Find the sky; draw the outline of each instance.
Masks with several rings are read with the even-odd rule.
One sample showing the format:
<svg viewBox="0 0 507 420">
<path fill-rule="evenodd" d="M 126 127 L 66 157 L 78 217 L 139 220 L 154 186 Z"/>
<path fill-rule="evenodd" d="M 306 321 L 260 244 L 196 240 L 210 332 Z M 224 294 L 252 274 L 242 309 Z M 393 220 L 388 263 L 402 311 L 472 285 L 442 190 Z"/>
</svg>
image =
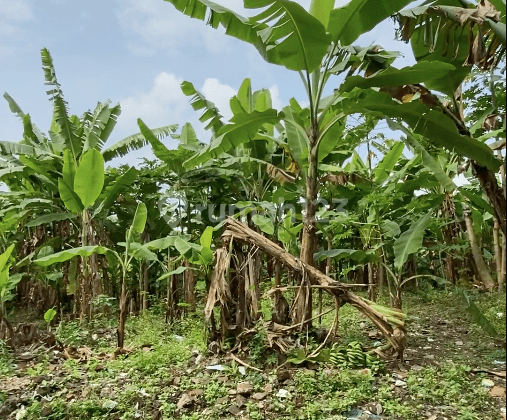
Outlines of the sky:
<svg viewBox="0 0 507 420">
<path fill-rule="evenodd" d="M 0 91 L 9 93 L 25 113 L 29 113 L 35 123 L 43 132 L 47 132 L 51 122 L 52 107 L 46 94 L 39 50 L 46 47 L 51 53 L 58 78 L 72 114 L 82 115 L 85 111 L 108 99 L 122 105 L 122 113 L 107 146 L 138 131 L 136 120 L 140 117 L 151 128 L 172 124 L 193 123 L 200 140 L 209 142 L 209 135 L 198 121 L 199 114 L 191 108 L 188 97 L 184 96 L 179 87 L 183 80 L 189 81 L 210 100 L 216 104 L 225 117 L 230 117 L 229 101 L 245 78 L 251 78 L 253 89 L 267 88 L 271 91 L 274 107 L 281 109 L 293 96 L 304 104 L 305 94 L 298 74 L 265 62 L 252 46 L 205 25 L 202 21 L 191 19 L 177 11 L 171 4 L 163 0 L 89 0 L 85 2 L 66 0 L 0 0 Z M 395 40 L 394 23 L 388 19 L 354 43 L 364 46 L 374 44 L 404 54 L 393 64 L 399 68 L 415 63 L 409 46 Z M 6 101 L 0 98 L 0 141 L 20 141 L 22 134 L 22 124 L 10 111 Z M 113 163 L 135 164 L 142 157 L 154 157 L 147 147 Z M 220 4 L 245 15 L 250 14 L 243 9 L 241 0 L 216 0 Z M 175 141 L 169 138 L 164 141 L 168 147 L 175 147 Z M 311 0 L 304 0 L 298 3 L 308 9 Z M 345 4 L 349 0 L 336 0 L 335 8 Z M 336 87 L 330 82 L 329 89 Z"/>
</svg>

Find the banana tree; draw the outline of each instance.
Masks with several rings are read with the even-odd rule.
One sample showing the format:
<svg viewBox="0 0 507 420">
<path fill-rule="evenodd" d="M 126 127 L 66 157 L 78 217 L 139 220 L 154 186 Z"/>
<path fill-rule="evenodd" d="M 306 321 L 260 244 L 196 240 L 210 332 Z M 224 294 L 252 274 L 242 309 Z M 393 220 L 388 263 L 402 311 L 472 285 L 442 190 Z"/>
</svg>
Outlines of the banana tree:
<svg viewBox="0 0 507 420">
<path fill-rule="evenodd" d="M 9 214 L 16 210 L 24 216 L 18 222 L 25 223 L 27 227 L 52 226 L 52 231 L 60 223 L 69 220 L 73 223 L 77 220 L 76 229 L 80 234 L 81 246 L 96 245 L 96 240 L 93 227 L 101 229 L 99 221 L 103 222 L 116 198 L 137 178 L 138 170 L 131 168 L 121 175 L 104 169 L 105 162 L 146 145 L 146 140 L 141 133 L 130 136 L 106 149 L 103 148 L 116 124 L 121 111 L 120 105 L 110 106 L 110 102 L 98 103 L 94 111 L 86 111 L 81 117 L 70 115 L 61 86 L 57 79 L 52 57 L 46 48 L 41 53 L 42 65 L 46 84 L 50 87 L 48 93 L 53 106 L 53 116 L 48 135 L 43 134 L 8 94 L 4 95 L 12 112 L 23 121 L 23 138 L 19 143 L 0 141 L 0 166 L 6 166 L 0 172 L 0 179 L 6 182 L 11 191 L 26 193 L 27 197 L 4 211 Z M 92 313 L 91 300 L 102 292 L 97 256 L 93 255 L 87 262 L 84 256 L 82 283 L 79 293 L 81 318 Z M 174 125 L 154 129 L 153 134 L 159 138 L 167 135 L 177 129 Z"/>
<path fill-rule="evenodd" d="M 23 123 L 24 132 L 22 141 L 16 142 L 0 141 L 0 150 L 3 155 L 16 155 L 40 157 L 44 158 L 58 156 L 62 157 L 65 150 L 69 150 L 75 163 L 80 155 L 91 149 L 102 150 L 116 125 L 121 109 L 120 104 L 111 107 L 109 100 L 103 103 L 99 102 L 93 111 L 86 111 L 80 118 L 76 115 L 69 115 L 68 104 L 65 100 L 61 86 L 57 79 L 53 61 L 50 53 L 45 47 L 41 51 L 41 59 L 45 82 L 50 88 L 47 92 L 53 107 L 52 122 L 47 136 L 41 132 L 31 120 L 30 115 L 23 112 L 17 103 L 6 93 L 4 97 L 8 103 L 11 110 Z M 128 137 L 103 150 L 105 161 L 124 156 L 129 152 L 140 148 L 147 144 L 143 136 L 139 133 Z M 174 124 L 154 129 L 154 133 L 159 137 L 167 136 L 177 128 Z"/>
<path fill-rule="evenodd" d="M 400 38 L 410 43 L 416 60 L 420 63 L 434 61 L 456 65 L 456 70 L 442 77 L 436 78 L 426 83 L 426 87 L 446 93 L 449 98 L 447 113 L 461 133 L 485 143 L 488 137 L 481 136 L 481 127 L 497 113 L 500 103 L 496 101 L 493 88 L 488 108 L 481 117 L 470 125 L 466 124 L 462 100 L 463 82 L 475 66 L 492 74 L 505 57 L 506 39 L 506 23 L 505 2 L 501 0 L 476 0 L 475 4 L 466 1 L 452 0 L 438 0 L 434 2 L 426 2 L 420 7 L 403 11 L 397 14 Z M 476 153 L 468 153 L 460 152 L 470 158 L 474 176 L 478 179 L 488 198 L 502 231 L 505 237 L 506 231 L 506 204 L 505 195 L 494 174 L 500 168 L 499 164 L 492 165 L 480 160 Z M 496 133 L 505 133 L 505 126 Z M 462 144 L 462 148 L 468 148 L 467 144 Z"/>
<path fill-rule="evenodd" d="M 340 263 L 339 275 L 344 276 L 349 270 L 344 270 L 343 263 L 347 264 L 359 278 L 359 282 L 367 284 L 370 300 L 375 300 L 377 286 L 382 287 L 384 282 L 384 269 L 382 265 L 387 255 L 386 244 L 390 242 L 390 238 L 396 235 L 395 230 L 399 235 L 399 227 L 392 219 L 402 215 L 407 211 L 403 209 L 405 203 L 412 198 L 415 187 L 401 191 L 399 182 L 407 173 L 406 165 L 412 164 L 403 155 L 404 146 L 403 142 L 382 139 L 382 145 L 370 139 L 367 131 L 366 142 L 368 153 L 365 163 L 356 151 L 351 152 L 351 160 L 343 168 L 338 165 L 319 165 L 329 171 L 320 181 L 325 185 L 320 192 L 332 202 L 332 197 L 347 198 L 347 207 L 354 208 L 354 213 L 337 213 L 332 209 L 323 214 L 331 220 L 327 223 L 318 223 L 319 232 L 328 239 L 327 250 L 317 253 L 319 261 L 327 258 L 326 269 L 330 271 L 333 261 Z M 374 145 L 383 156 L 375 168 L 372 163 L 373 150 L 370 145 Z M 351 267 L 347 260 L 357 265 Z"/>
<path fill-rule="evenodd" d="M 394 243 L 394 253 L 395 257 L 394 264 L 394 272 L 387 264 L 383 264 L 387 271 L 388 277 L 392 280 L 388 283 L 391 300 L 391 304 L 394 308 L 402 310 L 402 287 L 410 281 L 420 278 L 429 278 L 440 284 L 446 284 L 446 280 L 437 276 L 426 274 L 416 275 L 403 279 L 403 268 L 410 255 L 416 253 L 422 248 L 425 230 L 432 216 L 432 212 L 429 212 L 412 223 L 410 227 L 397 238 Z"/>
<path fill-rule="evenodd" d="M 178 273 L 189 270 L 194 270 L 194 266 L 198 266 L 201 273 L 205 278 L 206 288 L 209 288 L 209 277 L 211 273 L 211 267 L 214 257 L 212 249 L 212 242 L 214 229 L 210 226 L 208 226 L 199 238 L 199 244 L 196 244 L 188 240 L 188 237 L 179 237 L 174 241 L 174 246 L 180 255 L 180 258 L 186 260 L 190 265 L 179 269 Z M 174 272 L 166 274 L 166 276 L 174 274 Z M 195 301 L 193 303 L 195 306 Z"/>
<path fill-rule="evenodd" d="M 197 165 L 206 162 L 209 157 L 217 156 L 254 138 L 263 126 L 283 122 L 290 142 L 297 143 L 307 167 L 306 175 L 304 225 L 300 258 L 306 263 L 313 264 L 317 230 L 315 218 L 318 189 L 318 158 L 326 149 L 324 145 L 335 142 L 340 137 L 346 116 L 355 112 L 378 112 L 381 119 L 385 114 L 403 118 L 442 145 L 454 149 L 461 141 L 470 145 L 467 151 L 485 164 L 497 167 L 498 162 L 483 145 L 459 134 L 455 126 L 447 127 L 441 112 L 424 107 L 417 110 L 419 103 L 405 104 L 398 103 L 387 93 L 373 92 L 369 88 L 416 84 L 444 77 L 456 69 L 448 63 L 421 63 L 412 67 L 399 70 L 390 68 L 384 69 L 367 78 L 356 76 L 346 78 L 345 83 L 330 97 L 323 97 L 325 86 L 332 76 L 347 73 L 351 75 L 362 67 L 356 62 L 348 62 L 354 55 L 347 48 L 361 35 L 408 4 L 410 0 L 376 1 L 353 0 L 343 7 L 335 9 L 333 0 L 313 0 L 309 12 L 295 2 L 286 0 L 244 1 L 245 8 L 266 8 L 257 15 L 247 19 L 221 6 L 202 0 L 167 0 L 179 11 L 193 18 L 205 20 L 213 27 L 224 26 L 227 34 L 254 45 L 266 61 L 299 72 L 308 96 L 309 105 L 308 109 L 289 113 L 270 109 L 237 114 L 226 124 L 211 124 L 213 137 L 208 147 L 197 154 L 188 164 Z M 311 319 L 311 301 L 305 292 L 299 294 L 296 322 Z M 196 108 L 205 109 L 206 102 L 196 97 Z M 202 118 L 206 119 L 213 111 L 205 110 Z M 421 118 L 429 124 L 418 124 Z"/>
<path fill-rule="evenodd" d="M 131 264 L 135 259 L 139 260 L 156 261 L 158 256 L 152 250 L 163 250 L 174 245 L 175 237 L 167 237 L 152 241 L 145 244 L 139 244 L 136 240 L 144 231 L 147 220 L 147 209 L 145 203 L 140 203 L 137 207 L 132 223 L 125 235 L 125 251 L 121 254 L 114 250 L 101 246 L 84 246 L 70 249 L 43 257 L 32 262 L 36 265 L 44 267 L 68 261 L 78 256 L 86 258 L 90 257 L 95 254 L 105 255 L 113 262 L 117 263 L 120 268 L 122 279 L 119 301 L 118 344 L 118 351 L 122 351 L 124 347 L 125 331 L 125 324 L 127 316 L 127 303 L 128 289 L 127 280 Z"/>
<path fill-rule="evenodd" d="M 77 163 L 73 158 L 70 150 L 66 149 L 64 153 L 62 177 L 58 179 L 58 187 L 61 198 L 66 208 L 71 214 L 80 215 L 81 229 L 81 246 L 85 247 L 97 245 L 91 220 L 104 209 L 108 209 L 111 203 L 125 187 L 132 183 L 137 175 L 137 170 L 133 168 L 120 177 L 108 190 L 104 188 L 105 173 L 104 168 L 104 161 L 101 153 L 95 149 L 91 149 L 82 154 Z M 92 255 L 89 261 L 88 256 L 83 256 L 83 273 L 79 292 L 81 317 L 87 315 L 92 316 L 92 307 L 91 303 L 94 297 L 102 294 L 102 286 L 101 279 L 98 269 L 97 255 Z"/>
<path fill-rule="evenodd" d="M 463 214 L 473 258 L 481 281 L 488 290 L 492 290 L 495 286 L 495 283 L 484 260 L 482 251 L 478 245 L 471 215 L 471 208 L 477 208 L 483 213 L 493 214 L 494 210 L 482 197 L 465 188 L 458 188 L 448 172 L 442 165 L 441 160 L 432 156 L 421 143 L 421 138 L 406 128 L 395 122 L 388 119 L 389 124 L 393 130 L 400 130 L 405 134 L 404 141 L 414 152 L 421 157 L 423 165 L 430 171 L 438 182 L 437 191 L 444 199 L 444 205 L 449 200 L 452 194 L 454 200 L 465 208 Z"/>
</svg>

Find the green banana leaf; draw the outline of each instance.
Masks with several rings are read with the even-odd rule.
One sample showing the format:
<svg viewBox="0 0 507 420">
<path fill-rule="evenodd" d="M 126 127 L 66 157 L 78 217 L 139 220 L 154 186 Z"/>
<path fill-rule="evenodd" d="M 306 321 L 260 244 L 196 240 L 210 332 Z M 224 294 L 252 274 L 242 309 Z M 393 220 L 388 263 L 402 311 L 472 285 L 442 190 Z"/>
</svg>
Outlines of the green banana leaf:
<svg viewBox="0 0 507 420">
<path fill-rule="evenodd" d="M 144 231 L 147 220 L 147 208 L 145 204 L 143 203 L 139 203 L 136 210 L 133 221 L 132 226 L 133 231 L 139 234 L 140 234 Z"/>
<path fill-rule="evenodd" d="M 74 186 L 74 190 L 76 194 L 80 199 L 84 207 L 87 208 L 94 204 L 102 191 L 104 184 L 104 161 L 102 155 L 98 150 L 91 149 L 84 153 L 81 159 L 75 175 Z"/>
<path fill-rule="evenodd" d="M 412 1 L 410 0 L 352 0 L 346 5 L 331 11 L 330 18 L 327 29 L 331 34 L 334 41 L 339 41 L 343 47 L 351 44 L 361 35 L 371 30 L 379 23 L 400 10 Z"/>
<path fill-rule="evenodd" d="M 65 213 L 53 213 L 49 214 L 45 214 L 34 219 L 33 219 L 24 226 L 29 227 L 35 227 L 40 225 L 52 223 L 58 221 L 69 220 L 76 217 L 76 214 Z"/>
<path fill-rule="evenodd" d="M 45 257 L 33 261 L 34 264 L 39 266 L 46 267 L 54 264 L 68 261 L 77 256 L 85 257 L 89 257 L 95 254 L 99 254 L 104 255 L 113 251 L 105 247 L 99 246 L 86 246 L 82 247 L 74 248 L 49 255 Z"/>
<path fill-rule="evenodd" d="M 375 169 L 374 173 L 375 181 L 376 183 L 380 184 L 386 180 L 396 165 L 402 154 L 405 146 L 402 142 L 396 142 Z"/>
<path fill-rule="evenodd" d="M 366 78 L 359 76 L 348 77 L 339 89 L 343 92 L 347 92 L 356 87 L 362 88 L 377 87 L 402 86 L 412 84 L 426 83 L 430 80 L 444 77 L 457 69 L 451 64 L 439 61 L 422 61 L 414 65 L 398 69 L 391 67 L 375 76 Z"/>
<path fill-rule="evenodd" d="M 469 295 L 462 289 L 458 289 L 458 292 L 462 298 L 465 305 L 465 308 L 471 316 L 473 321 L 486 331 L 487 333 L 493 337 L 498 337 L 499 335 L 493 325 L 488 319 L 480 310 L 471 299 Z"/>
<path fill-rule="evenodd" d="M 259 34 L 267 49 L 261 52 L 266 61 L 284 66 L 288 69 L 298 71 L 305 70 L 310 73 L 320 67 L 323 58 L 327 52 L 331 40 L 323 24 L 300 5 L 295 2 L 284 0 L 244 0 L 244 7 L 249 8 L 268 7 L 264 11 L 250 19 L 251 22 L 262 22 L 266 27 L 259 30 Z"/>
<path fill-rule="evenodd" d="M 349 259 L 360 263 L 375 262 L 379 260 L 379 257 L 373 252 L 366 252 L 361 250 L 345 249 L 332 249 L 318 252 L 314 254 L 314 259 L 317 261 L 321 261 L 325 259 L 330 258 L 337 260 L 345 259 Z"/>
<path fill-rule="evenodd" d="M 255 138 L 261 126 L 265 124 L 275 124 L 280 121 L 282 115 L 273 109 L 262 112 L 256 111 L 249 113 L 238 114 L 232 117 L 229 123 L 221 128 L 217 133 L 217 137 L 213 139 L 209 145 L 200 152 L 187 161 L 184 165 L 188 170 L 207 161 L 211 158 L 215 158 Z"/>
<path fill-rule="evenodd" d="M 425 229 L 433 213 L 430 212 L 420 218 L 411 225 L 409 229 L 402 234 L 394 243 L 394 250 L 395 258 L 394 265 L 397 270 L 401 270 L 410 255 L 419 251 L 422 247 Z"/>
</svg>

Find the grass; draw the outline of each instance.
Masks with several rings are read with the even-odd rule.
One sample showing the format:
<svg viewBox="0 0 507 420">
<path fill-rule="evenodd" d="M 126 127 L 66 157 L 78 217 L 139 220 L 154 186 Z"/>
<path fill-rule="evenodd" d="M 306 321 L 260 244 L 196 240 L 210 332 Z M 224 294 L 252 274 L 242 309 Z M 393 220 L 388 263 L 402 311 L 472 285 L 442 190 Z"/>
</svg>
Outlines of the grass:
<svg viewBox="0 0 507 420">
<path fill-rule="evenodd" d="M 386 416 L 392 419 L 414 420 L 424 418 L 426 411 L 459 420 L 500 419 L 498 406 L 481 383 L 483 376 L 470 374 L 471 367 L 487 364 L 495 360 L 505 360 L 505 349 L 491 348 L 491 338 L 480 328 L 470 323 L 470 319 L 460 304 L 460 297 L 452 292 L 429 290 L 422 294 L 405 293 L 404 308 L 408 315 L 409 340 L 408 347 L 414 349 L 428 344 L 426 336 L 420 337 L 415 333 L 423 329 L 432 331 L 429 336 L 444 343 L 438 356 L 440 365 L 428 364 L 418 371 L 410 370 L 404 380 L 406 384 L 401 394 L 389 372 L 373 375 L 368 371 L 338 369 L 324 363 L 315 371 L 302 368 L 295 370 L 288 381 L 278 383 L 275 369 L 277 362 L 275 354 L 266 349 L 262 330 L 250 341 L 244 357 L 249 363 L 263 368 L 263 374 L 248 369 L 244 375 L 235 362 L 219 360 L 228 369 L 223 372 L 213 372 L 206 369 L 211 360 L 196 364 L 192 354 L 206 355 L 204 327 L 200 313 L 190 314 L 170 325 L 164 324 L 162 312 L 157 307 L 137 317 L 130 317 L 127 324 L 127 346 L 133 349 L 132 353 L 109 362 L 93 359 L 83 363 L 73 360 L 66 361 L 60 368 L 62 374 L 53 377 L 49 369 L 49 361 L 45 360 L 28 369 L 26 374 L 34 377 L 44 375 L 51 377 L 43 385 L 52 388 L 50 400 L 33 397 L 37 384 L 27 390 L 29 397 L 20 417 L 26 420 L 44 419 L 51 420 L 83 419 L 128 420 L 156 418 L 160 420 L 198 420 L 238 419 L 228 410 L 236 403 L 235 396 L 228 395 L 241 382 L 246 381 L 253 385 L 254 392 L 261 392 L 269 385 L 275 387 L 262 402 L 248 399 L 243 409 L 251 420 L 288 418 L 305 420 L 346 419 L 349 411 L 373 402 L 380 403 Z M 95 354 L 114 351 L 115 343 L 114 329 L 115 313 L 84 325 L 73 322 L 63 322 L 58 329 L 58 338 L 67 345 L 89 346 Z M 366 332 L 374 327 L 349 304 L 340 309 L 340 338 L 342 342 L 359 341 L 372 344 Z M 501 295 L 474 294 L 473 298 L 499 331 L 505 331 L 505 302 Z M 445 320 L 451 333 L 463 328 L 467 351 L 454 343 L 454 336 L 439 337 L 438 320 Z M 194 390 L 202 391 L 191 407 L 182 411 L 177 410 L 177 404 L 182 394 Z M 12 375 L 12 359 L 0 343 L 0 375 Z M 323 326 L 330 326 L 335 314 L 331 313 L 323 317 Z M 0 404 L 8 398 L 7 393 L 0 393 Z M 106 331 L 99 337 L 95 335 L 98 330 Z M 279 393 L 281 389 L 289 393 L 287 397 Z"/>
</svg>

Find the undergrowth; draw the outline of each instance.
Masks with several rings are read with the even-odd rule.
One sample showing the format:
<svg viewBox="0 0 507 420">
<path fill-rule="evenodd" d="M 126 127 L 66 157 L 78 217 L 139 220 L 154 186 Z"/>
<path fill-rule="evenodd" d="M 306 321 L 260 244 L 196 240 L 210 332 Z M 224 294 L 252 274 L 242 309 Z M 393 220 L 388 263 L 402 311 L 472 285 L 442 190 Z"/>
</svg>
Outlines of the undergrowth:
<svg viewBox="0 0 507 420">
<path fill-rule="evenodd" d="M 163 312 L 157 305 L 151 310 L 127 320 L 126 345 L 133 352 L 111 361 L 93 359 L 83 363 L 70 359 L 61 366 L 61 382 L 54 386 L 48 357 L 27 370 L 26 375 L 36 378 L 45 377 L 43 385 L 55 388 L 52 397 L 46 400 L 35 395 L 36 385 L 29 389 L 32 396 L 18 412 L 18 418 L 28 420 L 63 420 L 78 419 L 128 420 L 156 418 L 160 420 L 230 420 L 238 418 L 228 410 L 237 401 L 230 394 L 240 382 L 250 382 L 254 393 L 263 393 L 267 385 L 273 387 L 261 403 L 248 398 L 243 409 L 248 419 L 257 420 L 265 419 L 338 420 L 346 419 L 357 408 L 373 402 L 382 405 L 384 415 L 393 420 L 420 420 L 428 411 L 459 420 L 499 419 L 499 412 L 486 388 L 480 385 L 483 377 L 470 373 L 471 360 L 460 353 L 440 361 L 440 366 L 426 366 L 421 370 L 410 370 L 405 380 L 404 395 L 396 394 L 393 377 L 388 371 L 375 375 L 367 369 L 352 370 L 321 363 L 316 371 L 305 369 L 304 364 L 294 371 L 289 380 L 278 382 L 275 368 L 279 363 L 276 353 L 266 347 L 266 332 L 261 329 L 250 339 L 242 357 L 251 364 L 262 369 L 262 373 L 249 369 L 242 370 L 236 362 L 223 359 L 219 362 L 227 370 L 220 372 L 206 370 L 213 358 L 207 354 L 205 327 L 200 312 L 190 313 L 170 324 L 164 322 Z M 426 290 L 424 295 L 405 293 L 404 308 L 408 315 L 409 341 L 411 328 L 415 332 L 425 317 L 444 319 L 451 325 L 463 325 L 467 327 L 469 344 L 480 355 L 488 354 L 485 349 L 488 337 L 482 329 L 471 324 L 467 314 L 459 304 L 459 296 L 453 292 Z M 116 314 L 112 313 L 82 324 L 72 321 L 62 322 L 57 330 L 58 338 L 67 345 L 88 345 L 95 354 L 114 351 L 116 341 L 115 330 Z M 372 345 L 367 333 L 374 330 L 373 325 L 349 304 L 340 309 L 339 342 L 359 341 Z M 500 332 L 505 328 L 505 303 L 499 295 L 473 294 L 473 299 Z M 0 342 L 0 373 L 7 375 L 11 372 L 13 361 L 5 346 Z M 180 412 L 176 406 L 184 392 L 199 390 L 200 394 L 191 407 Z M 311 333 L 307 338 L 303 333 L 299 340 L 311 350 L 318 345 Z M 322 327 L 330 327 L 334 316 L 333 311 L 322 318 Z M 505 353 L 497 348 L 496 360 L 505 360 Z M 0 393 L 0 405 L 8 398 L 7 393 Z M 201 357 L 211 358 L 199 363 Z M 325 305 L 331 305 L 333 301 L 325 301 Z"/>
</svg>

